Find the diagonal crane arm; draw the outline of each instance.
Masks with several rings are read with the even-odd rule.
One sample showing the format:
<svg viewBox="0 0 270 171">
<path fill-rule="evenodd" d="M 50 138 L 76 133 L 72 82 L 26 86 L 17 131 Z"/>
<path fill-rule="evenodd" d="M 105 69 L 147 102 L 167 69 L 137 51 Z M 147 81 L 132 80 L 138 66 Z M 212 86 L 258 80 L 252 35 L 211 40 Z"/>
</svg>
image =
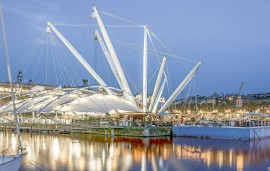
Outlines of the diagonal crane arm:
<svg viewBox="0 0 270 171">
<path fill-rule="evenodd" d="M 76 58 L 85 68 L 101 86 L 105 87 L 104 88 L 108 93 L 109 94 L 113 94 L 112 90 L 108 88 L 107 84 L 102 80 L 102 79 L 95 71 L 86 61 L 81 55 L 69 42 L 55 27 L 51 22 L 48 22 L 47 25 L 48 25 L 47 30 L 49 33 L 52 29 L 54 32 L 58 37 L 66 46 Z"/>
<path fill-rule="evenodd" d="M 237 96 L 240 96 L 243 86 L 244 82 L 242 82 L 238 91 Z"/>
<path fill-rule="evenodd" d="M 131 91 L 127 80 L 124 73 L 121 65 L 118 58 L 116 53 L 109 36 L 101 18 L 95 6 L 93 6 L 92 17 L 92 18 L 96 19 L 101 32 L 104 39 L 104 41 L 107 47 L 117 71 L 123 86 L 124 96 L 127 97 L 128 100 L 134 104 L 135 104 L 134 97 Z"/>
<path fill-rule="evenodd" d="M 102 38 L 99 34 L 97 30 L 95 32 L 95 36 L 97 40 L 98 40 L 103 52 L 104 52 L 104 54 L 109 64 L 111 69 L 112 69 L 114 75 L 119 85 L 122 90 L 124 89 L 123 85 L 119 76 L 116 68 L 112 60 L 112 58 Z"/>
<path fill-rule="evenodd" d="M 201 64 L 201 62 L 198 62 L 196 65 L 189 73 L 179 85 L 177 88 L 165 103 L 161 108 L 158 113 L 161 113 L 165 111 L 171 104 L 179 94 L 186 86 L 190 81 L 193 77 L 195 73 L 198 69 Z"/>
</svg>

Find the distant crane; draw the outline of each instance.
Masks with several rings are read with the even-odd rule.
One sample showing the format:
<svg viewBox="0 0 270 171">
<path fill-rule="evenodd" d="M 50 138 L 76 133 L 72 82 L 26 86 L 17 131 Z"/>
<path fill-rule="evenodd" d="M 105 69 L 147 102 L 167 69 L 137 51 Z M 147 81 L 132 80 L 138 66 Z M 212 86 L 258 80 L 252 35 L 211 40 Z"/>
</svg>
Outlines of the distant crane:
<svg viewBox="0 0 270 171">
<path fill-rule="evenodd" d="M 238 91 L 236 98 L 236 107 L 239 107 L 237 108 L 242 107 L 242 102 L 241 93 L 243 86 L 244 82 L 242 82 Z"/>
</svg>

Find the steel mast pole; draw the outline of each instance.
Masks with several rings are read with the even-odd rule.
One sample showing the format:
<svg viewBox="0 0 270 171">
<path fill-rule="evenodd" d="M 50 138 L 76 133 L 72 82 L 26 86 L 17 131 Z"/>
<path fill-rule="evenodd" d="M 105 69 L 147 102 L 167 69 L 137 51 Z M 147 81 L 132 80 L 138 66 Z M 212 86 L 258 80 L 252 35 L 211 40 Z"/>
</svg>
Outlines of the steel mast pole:
<svg viewBox="0 0 270 171">
<path fill-rule="evenodd" d="M 110 66 L 117 81 L 121 89 L 123 90 L 124 88 L 120 78 L 118 74 L 115 66 L 113 62 L 110 54 L 105 44 L 104 43 L 103 39 L 102 39 L 97 30 L 95 32 L 95 36 L 96 38 L 99 42 L 101 47 L 108 62 Z"/>
<path fill-rule="evenodd" d="M 198 62 L 196 65 L 185 78 L 180 84 L 177 88 L 165 103 L 161 108 L 158 113 L 164 112 L 170 105 L 173 101 L 185 87 L 189 82 L 191 80 L 195 73 L 198 69 L 201 64 L 201 62 Z"/>
<path fill-rule="evenodd" d="M 164 83 L 162 83 L 156 98 L 155 99 L 155 103 L 153 104 L 153 108 L 151 112 L 154 113 L 156 113 L 157 105 L 158 107 L 159 100 L 161 97 L 163 91 L 166 83 L 167 83 L 167 78 L 165 77 L 164 81 L 162 82 Z"/>
<path fill-rule="evenodd" d="M 115 51 L 108 34 L 102 20 L 101 19 L 97 10 L 95 6 L 93 6 L 92 17 L 92 18 L 96 19 L 99 27 L 104 39 L 106 46 L 107 44 L 108 51 L 109 51 L 112 58 L 114 64 L 118 73 L 124 88 L 124 94 L 129 100 L 131 102 L 134 104 L 135 102 L 131 91 L 129 85 L 127 81 L 121 65 Z"/>
<path fill-rule="evenodd" d="M 146 26 L 144 26 L 144 39 L 143 56 L 143 92 L 142 96 L 143 100 L 143 112 L 146 113 L 147 111 L 147 63 L 148 59 L 146 58 L 148 58 L 147 53 L 147 42 L 148 30 Z"/>
<path fill-rule="evenodd" d="M 156 100 L 156 98 L 161 81 L 162 77 L 162 76 L 164 69 L 166 61 L 166 57 L 164 56 L 162 60 L 162 61 L 159 72 L 157 78 L 155 85 L 153 94 L 151 99 L 150 108 L 149 106 L 149 111 L 152 111 L 153 113 L 153 106 Z"/>
</svg>

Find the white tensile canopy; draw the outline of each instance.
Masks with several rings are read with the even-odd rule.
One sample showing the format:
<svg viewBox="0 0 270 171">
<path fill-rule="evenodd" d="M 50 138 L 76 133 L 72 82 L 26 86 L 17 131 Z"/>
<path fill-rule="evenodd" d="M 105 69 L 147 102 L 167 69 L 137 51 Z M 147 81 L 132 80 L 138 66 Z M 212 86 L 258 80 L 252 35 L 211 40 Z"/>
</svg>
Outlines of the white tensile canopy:
<svg viewBox="0 0 270 171">
<path fill-rule="evenodd" d="M 74 89 L 59 89 L 47 90 L 36 92 L 31 92 L 20 97 L 15 101 L 18 114 L 19 113 L 23 113 L 34 112 L 37 114 L 55 113 L 76 114 L 82 114 L 97 115 L 106 113 L 110 114 L 122 112 L 141 112 L 142 110 L 138 107 L 130 102 L 116 95 L 101 94 L 86 88 Z M 0 107 L 0 113 L 13 113 L 12 102 L 7 102 Z"/>
</svg>

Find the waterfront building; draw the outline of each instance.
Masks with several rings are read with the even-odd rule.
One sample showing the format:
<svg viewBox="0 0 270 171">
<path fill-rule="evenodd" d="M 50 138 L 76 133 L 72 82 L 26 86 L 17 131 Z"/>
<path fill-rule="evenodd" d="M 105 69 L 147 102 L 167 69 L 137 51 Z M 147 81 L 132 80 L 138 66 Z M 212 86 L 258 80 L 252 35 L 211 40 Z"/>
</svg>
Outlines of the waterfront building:
<svg viewBox="0 0 270 171">
<path fill-rule="evenodd" d="M 17 83 L 19 84 L 23 83 L 24 79 L 23 81 L 24 77 L 22 70 L 20 70 L 17 75 Z"/>
</svg>

